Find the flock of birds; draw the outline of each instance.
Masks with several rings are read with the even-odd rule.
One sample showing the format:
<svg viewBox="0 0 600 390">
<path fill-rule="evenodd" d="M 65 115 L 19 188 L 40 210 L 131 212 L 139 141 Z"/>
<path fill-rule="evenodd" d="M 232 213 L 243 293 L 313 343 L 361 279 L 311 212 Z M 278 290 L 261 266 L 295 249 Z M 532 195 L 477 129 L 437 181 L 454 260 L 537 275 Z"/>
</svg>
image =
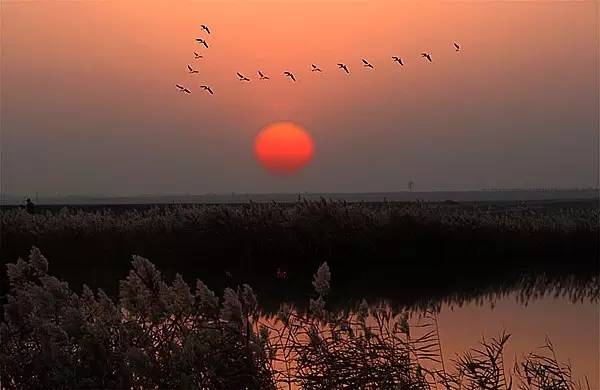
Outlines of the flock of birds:
<svg viewBox="0 0 600 390">
<path fill-rule="evenodd" d="M 190 89 L 180 84 L 176 84 L 176 88 L 180 91 L 186 94 L 190 94 L 193 92 Z M 351 74 L 348 65 L 341 63 L 337 63 L 337 67 L 347 74 Z M 210 47 L 204 38 L 196 38 L 195 41 L 206 49 Z M 236 72 L 239 81 L 244 82 L 251 82 L 250 78 L 247 77 L 239 72 Z M 293 82 L 297 81 L 295 75 L 289 71 L 284 71 L 283 76 L 288 77 Z M 395 56 L 391 56 L 392 61 L 399 64 L 399 66 L 404 66 L 404 63 L 401 57 Z M 429 62 L 433 62 L 431 54 L 424 51 L 420 56 Z M 201 85 L 200 88 L 213 96 L 214 93 L 213 89 L 207 85 Z M 376 68 L 370 62 L 363 58 L 362 63 L 363 67 L 372 69 Z M 258 71 L 259 80 L 269 80 L 270 78 L 261 71 Z M 200 72 L 188 64 L 187 67 L 189 74 L 197 74 Z M 311 72 L 322 72 L 321 68 L 314 64 L 311 64 Z M 209 35 L 212 33 L 207 25 L 201 25 L 201 30 Z M 454 51 L 458 52 L 462 49 L 457 42 L 453 42 Z M 194 51 L 194 59 L 200 59 L 205 58 L 200 54 Z"/>
</svg>

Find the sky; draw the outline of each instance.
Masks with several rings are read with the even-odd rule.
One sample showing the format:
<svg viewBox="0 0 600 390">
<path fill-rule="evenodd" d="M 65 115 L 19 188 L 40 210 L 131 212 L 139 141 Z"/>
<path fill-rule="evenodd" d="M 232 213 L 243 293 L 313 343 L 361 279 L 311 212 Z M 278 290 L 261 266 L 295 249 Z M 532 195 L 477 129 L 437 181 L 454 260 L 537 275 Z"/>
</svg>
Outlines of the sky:
<svg viewBox="0 0 600 390">
<path fill-rule="evenodd" d="M 451 2 L 349 1 L 225 1 L 217 2 L 123 1 L 9 1 L 1 1 L 0 162 L 2 192 L 53 194 L 167 194 L 180 193 L 361 192 L 406 190 L 408 180 L 419 190 L 453 190 L 498 187 L 589 187 L 598 185 L 599 147 L 599 9 L 597 2 Z M 291 176 L 273 175 L 257 162 L 253 152 L 255 138 L 262 128 L 276 121 L 292 121 L 305 129 L 314 139 L 314 157 L 306 167 Z M 272 79 L 260 83 L 255 74 L 260 69 Z M 176 90 L 176 82 L 192 89 L 190 96 Z M 350 76 L 335 67 L 338 61 L 349 65 Z M 248 84 L 237 81 L 236 71 L 253 79 Z M 320 75 L 309 71 L 312 62 L 324 69 Z M 291 70 L 298 80 L 293 84 L 282 72 Z M 198 36 L 207 39 L 208 50 L 194 41 Z M 211 85 L 214 96 L 200 90 L 200 84 Z M 367 58 L 376 69 L 361 67 L 361 58 Z M 403 57 L 404 67 L 392 62 L 393 55 Z M 424 51 L 432 54 L 432 64 L 419 56 Z M 196 75 L 187 74 L 188 63 L 200 71 Z M 210 26 L 211 34 L 200 31 L 201 23 Z M 453 41 L 461 44 L 460 53 L 453 50 Z M 194 50 L 205 57 L 195 61 Z"/>
</svg>

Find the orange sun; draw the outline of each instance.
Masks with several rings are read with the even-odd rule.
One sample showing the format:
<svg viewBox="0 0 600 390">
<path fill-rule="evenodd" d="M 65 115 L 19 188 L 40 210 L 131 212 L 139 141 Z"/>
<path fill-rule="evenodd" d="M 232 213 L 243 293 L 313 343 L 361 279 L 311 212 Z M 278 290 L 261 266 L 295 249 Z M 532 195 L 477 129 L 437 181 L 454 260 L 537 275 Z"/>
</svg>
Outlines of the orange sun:
<svg viewBox="0 0 600 390">
<path fill-rule="evenodd" d="M 272 173 L 285 175 L 294 173 L 307 164 L 311 159 L 314 153 L 314 144 L 311 136 L 302 127 L 290 122 L 278 122 L 269 125 L 261 130 L 256 138 L 254 149 L 256 157 L 263 167 Z"/>
</svg>

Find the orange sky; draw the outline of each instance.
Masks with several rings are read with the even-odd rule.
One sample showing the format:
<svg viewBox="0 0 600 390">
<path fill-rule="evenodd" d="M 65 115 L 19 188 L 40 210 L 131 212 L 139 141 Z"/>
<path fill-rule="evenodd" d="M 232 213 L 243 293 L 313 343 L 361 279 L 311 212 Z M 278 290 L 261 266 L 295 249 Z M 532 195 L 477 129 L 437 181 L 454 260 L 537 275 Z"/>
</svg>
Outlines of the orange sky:
<svg viewBox="0 0 600 390">
<path fill-rule="evenodd" d="M 515 186 L 591 186 L 597 183 L 598 150 L 598 4 L 591 2 L 405 2 L 394 1 L 176 2 L 159 1 L 3 2 L 2 7 L 2 164 L 5 192 L 124 193 L 322 191 L 386 191 L 404 189 L 408 180 L 415 180 L 419 189 L 446 189 Z M 282 119 L 297 122 L 312 134 L 318 151 L 312 163 L 296 177 L 283 179 L 269 175 L 253 160 L 253 139 L 263 126 Z M 195 43 L 203 22 L 211 27 L 207 50 Z M 193 90 L 192 96 L 184 96 L 173 87 L 178 82 Z M 338 61 L 349 64 L 349 77 L 334 67 Z M 272 78 L 260 84 L 254 77 L 259 69 Z M 209 84 L 216 93 L 213 97 L 199 90 L 199 84 Z M 245 85 L 235 79 L 238 71 L 254 79 Z M 434 61 L 431 65 L 418 56 L 423 50 L 431 53 Z M 390 60 L 392 55 L 401 56 L 406 64 L 402 69 Z M 325 71 L 321 74 L 310 73 L 310 63 L 316 63 Z M 361 57 L 376 65 L 374 70 L 361 68 Z M 290 70 L 299 80 L 294 84 L 281 73 Z M 186 64 L 193 64 L 201 73 L 187 75 Z M 193 60 L 193 50 L 204 53 L 204 60 Z M 460 54 L 453 51 L 453 40 L 463 45 Z M 216 176 L 211 173 L 215 166 L 223 167 Z"/>
</svg>

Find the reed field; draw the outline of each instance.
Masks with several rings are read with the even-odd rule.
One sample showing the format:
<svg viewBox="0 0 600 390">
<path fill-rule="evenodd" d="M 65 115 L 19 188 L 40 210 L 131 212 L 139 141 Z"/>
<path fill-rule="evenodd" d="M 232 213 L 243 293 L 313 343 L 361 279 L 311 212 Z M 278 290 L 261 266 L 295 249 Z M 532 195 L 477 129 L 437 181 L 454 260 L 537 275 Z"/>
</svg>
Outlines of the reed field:
<svg viewBox="0 0 600 390">
<path fill-rule="evenodd" d="M 537 203 L 533 202 L 507 203 L 350 203 L 323 199 L 319 201 L 300 201 L 296 203 L 251 203 L 232 205 L 169 205 L 145 207 L 71 207 L 39 209 L 32 215 L 19 208 L 5 209 L 0 212 L 2 263 L 25 256 L 34 245 L 53 260 L 53 273 L 77 286 L 86 283 L 94 287 L 101 287 L 111 295 L 117 294 L 117 281 L 125 277 L 132 254 L 152 259 L 170 278 L 179 271 L 189 283 L 200 276 L 218 288 L 245 283 L 261 287 L 262 291 L 294 301 L 302 300 L 310 286 L 306 283 L 315 267 L 326 260 L 337 271 L 339 295 L 331 296 L 332 303 L 342 296 L 360 298 L 371 295 L 402 300 L 406 304 L 425 304 L 450 297 L 458 299 L 519 288 L 530 290 L 580 286 L 577 294 L 597 295 L 598 256 L 599 212 L 596 201 Z M 278 269 L 285 271 L 287 278 L 284 285 L 274 277 Z M 7 290 L 7 279 L 3 278 L 0 292 Z M 264 304 L 275 309 L 275 300 Z"/>
<path fill-rule="evenodd" d="M 397 389 L 426 390 L 430 389 L 557 390 L 591 389 L 585 377 L 576 379 L 568 362 L 559 361 L 551 341 L 547 338 L 544 346 L 522 357 L 511 368 L 505 365 L 504 350 L 511 334 L 499 333 L 498 337 L 482 341 L 478 346 L 465 346 L 464 352 L 451 361 L 444 361 L 435 310 L 425 310 L 416 318 L 405 311 L 397 311 L 385 306 L 371 306 L 363 299 L 356 307 L 343 310 L 331 309 L 327 301 L 331 288 L 331 271 L 324 262 L 313 276 L 313 290 L 306 311 L 282 302 L 278 310 L 270 315 L 262 314 L 256 294 L 250 286 L 245 284 L 234 289 L 227 288 L 220 298 L 199 279 L 192 288 L 179 275 L 169 284 L 151 262 L 139 256 L 133 258 L 128 276 L 119 282 L 119 299 L 113 300 L 101 290 L 95 291 L 87 287 L 78 295 L 67 284 L 48 273 L 48 261 L 37 248 L 33 248 L 27 260 L 20 260 L 7 266 L 10 289 L 0 330 L 0 387 L 8 389 L 90 388 L 249 389 Z"/>
</svg>

